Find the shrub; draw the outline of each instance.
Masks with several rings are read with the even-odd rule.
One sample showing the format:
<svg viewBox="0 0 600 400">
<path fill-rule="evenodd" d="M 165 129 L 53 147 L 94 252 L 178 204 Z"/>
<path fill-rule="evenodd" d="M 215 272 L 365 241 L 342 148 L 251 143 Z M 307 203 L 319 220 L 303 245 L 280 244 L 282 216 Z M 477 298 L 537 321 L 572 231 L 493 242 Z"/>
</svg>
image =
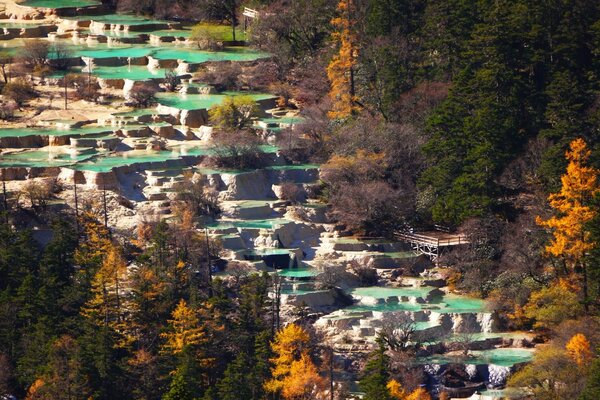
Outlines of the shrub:
<svg viewBox="0 0 600 400">
<path fill-rule="evenodd" d="M 100 86 L 96 77 L 87 75 L 68 75 L 68 84 L 75 89 L 75 95 L 77 99 L 90 101 L 94 102 L 98 101 Z"/>
<path fill-rule="evenodd" d="M 198 24 L 192 28 L 190 39 L 195 42 L 199 49 L 203 50 L 218 51 L 223 49 L 224 45 L 223 41 L 219 39 L 215 33 L 211 31 L 210 27 L 208 27 L 202 24 Z"/>
<path fill-rule="evenodd" d="M 213 150 L 214 154 L 213 160 L 220 167 L 236 169 L 246 169 L 257 168 L 261 166 L 261 157 L 262 152 L 259 146 L 261 142 L 257 136 L 251 132 L 245 131 L 222 131 L 217 134 L 213 140 L 214 144 Z"/>
<path fill-rule="evenodd" d="M 171 69 L 167 69 L 165 72 L 165 77 L 163 83 L 163 85 L 166 91 L 171 92 L 175 92 L 179 89 L 181 84 L 181 80 L 179 76 L 177 74 L 175 70 Z"/>
<path fill-rule="evenodd" d="M 25 103 L 27 101 L 35 97 L 36 96 L 36 92 L 33 87 L 29 82 L 24 79 L 18 79 L 13 81 L 6 84 L 3 89 L 2 93 L 5 97 L 14 101 L 20 109 Z"/>
<path fill-rule="evenodd" d="M 242 130 L 251 126 L 252 120 L 256 115 L 258 111 L 256 103 L 250 96 L 237 96 L 235 97 L 228 97 L 219 105 L 213 106 L 209 111 L 210 122 L 216 127 L 225 130 Z"/>
<path fill-rule="evenodd" d="M 5 120 L 11 119 L 14 115 L 14 113 L 18 108 L 17 103 L 12 100 L 8 100 L 10 101 L 4 101 L 0 102 L 0 119 Z"/>
<path fill-rule="evenodd" d="M 242 71 L 241 67 L 236 63 L 219 63 L 217 68 L 206 69 L 198 74 L 198 79 L 215 87 L 218 91 L 233 90 L 239 90 L 242 85 L 240 78 Z"/>
<path fill-rule="evenodd" d="M 157 90 L 154 86 L 147 83 L 138 83 L 133 87 L 129 93 L 129 103 L 133 106 L 137 108 L 142 108 L 150 106 L 156 103 L 156 97 Z"/>
</svg>

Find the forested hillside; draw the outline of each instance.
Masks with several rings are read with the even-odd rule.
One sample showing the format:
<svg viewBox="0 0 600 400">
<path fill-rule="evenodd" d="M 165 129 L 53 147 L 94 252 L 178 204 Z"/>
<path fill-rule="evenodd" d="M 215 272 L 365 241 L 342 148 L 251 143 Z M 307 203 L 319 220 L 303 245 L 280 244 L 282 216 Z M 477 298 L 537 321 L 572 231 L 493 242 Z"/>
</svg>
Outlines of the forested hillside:
<svg viewBox="0 0 600 400">
<path fill-rule="evenodd" d="M 507 386 L 521 389 L 516 398 L 593 400 L 600 398 L 600 43 L 600 2 L 585 0 L 172 0 L 103 0 L 117 10 L 173 21 L 217 23 L 230 27 L 239 40 L 246 24 L 245 45 L 271 55 L 239 70 L 231 63 L 200 75 L 207 83 L 230 91 L 245 88 L 265 90 L 277 97 L 278 107 L 297 110 L 304 123 L 283 131 L 276 143 L 286 160 L 297 165 L 320 164 L 319 182 L 309 195 L 324 206 L 334 231 L 344 237 L 395 240 L 401 233 L 440 230 L 459 234 L 469 242 L 442 254 L 438 262 L 449 291 L 489 301 L 503 330 L 530 332 L 537 350 L 531 362 L 514 369 Z M 207 234 L 205 221 L 220 211 L 215 194 L 188 181 L 178 189 L 178 211 L 173 219 L 143 223 L 127 237 L 116 235 L 103 222 L 102 209 L 83 207 L 76 224 L 67 212 L 47 213 L 34 205 L 33 194 L 30 209 L 10 207 L 5 187 L 0 228 L 0 399 L 160 399 L 169 400 L 350 399 L 360 393 L 365 400 L 422 400 L 451 397 L 436 389 L 412 363 L 432 341 L 415 335 L 415 329 L 382 328 L 376 343 L 352 358 L 337 354 L 314 323 L 321 315 L 303 304 L 281 313 L 281 277 L 267 273 L 244 273 L 236 262 L 222 260 L 221 243 Z M 222 141 L 229 151 L 221 157 L 222 167 L 239 170 L 259 168 L 261 157 L 251 157 L 259 144 L 249 125 L 252 104 L 232 101 L 210 110 L 210 124 L 225 132 Z M 373 268 L 321 260 L 319 282 L 326 289 L 341 292 L 343 279 L 374 287 L 383 279 Z M 37 219 L 51 222 L 52 239 L 40 247 L 24 222 Z M 225 263 L 232 273 L 226 278 L 212 276 L 211 264 Z M 259 18 L 244 20 L 243 7 L 256 9 Z M 299 203 L 295 189 L 281 196 L 290 204 Z M 468 382 L 464 369 L 454 374 Z M 463 337 L 463 345 L 476 339 Z"/>
</svg>

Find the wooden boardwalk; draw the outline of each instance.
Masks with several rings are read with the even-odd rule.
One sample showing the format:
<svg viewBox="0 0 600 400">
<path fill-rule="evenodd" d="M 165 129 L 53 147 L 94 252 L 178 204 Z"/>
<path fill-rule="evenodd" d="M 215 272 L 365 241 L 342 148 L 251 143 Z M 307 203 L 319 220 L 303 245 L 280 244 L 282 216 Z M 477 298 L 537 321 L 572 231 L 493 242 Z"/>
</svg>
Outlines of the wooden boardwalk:
<svg viewBox="0 0 600 400">
<path fill-rule="evenodd" d="M 445 248 L 464 245 L 469 243 L 466 236 L 462 234 L 456 234 L 437 231 L 429 231 L 425 232 L 418 232 L 414 233 L 408 232 L 400 232 L 396 234 L 397 239 L 410 244 L 415 252 L 420 255 L 427 255 L 437 267 L 441 251 Z"/>
</svg>

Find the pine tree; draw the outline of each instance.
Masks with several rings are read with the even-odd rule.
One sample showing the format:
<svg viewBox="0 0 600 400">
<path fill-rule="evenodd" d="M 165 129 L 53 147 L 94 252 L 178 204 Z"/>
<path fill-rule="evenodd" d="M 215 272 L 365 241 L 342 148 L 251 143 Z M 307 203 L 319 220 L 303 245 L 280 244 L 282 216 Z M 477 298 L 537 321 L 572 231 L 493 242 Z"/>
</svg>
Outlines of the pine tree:
<svg viewBox="0 0 600 400">
<path fill-rule="evenodd" d="M 589 373 L 588 379 L 585 387 L 581 393 L 578 399 L 581 400 L 597 400 L 600 396 L 600 358 L 595 358 L 592 362 Z"/>
<path fill-rule="evenodd" d="M 361 390 L 365 392 L 364 400 L 394 400 L 387 387 L 389 379 L 389 358 L 385 353 L 385 346 L 382 339 L 378 337 L 377 344 L 377 348 L 372 352 L 366 365 L 363 371 L 363 376 L 360 381 Z"/>
</svg>

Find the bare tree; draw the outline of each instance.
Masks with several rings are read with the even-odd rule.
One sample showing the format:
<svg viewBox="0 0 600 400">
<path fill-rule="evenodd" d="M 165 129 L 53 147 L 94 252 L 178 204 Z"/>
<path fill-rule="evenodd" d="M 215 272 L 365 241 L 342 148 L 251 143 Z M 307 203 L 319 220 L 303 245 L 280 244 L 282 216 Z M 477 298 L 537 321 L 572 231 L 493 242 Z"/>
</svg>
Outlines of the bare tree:
<svg viewBox="0 0 600 400">
<path fill-rule="evenodd" d="M 459 333 L 458 333 L 453 337 L 453 341 L 457 344 L 462 353 L 464 357 L 469 357 L 469 351 L 476 339 L 477 335 L 480 331 L 478 324 L 472 319 L 466 319 Z"/>
<path fill-rule="evenodd" d="M 138 108 L 142 108 L 150 106 L 156 103 L 156 95 L 157 91 L 156 87 L 150 84 L 141 82 L 135 85 L 131 90 L 129 94 L 130 102 L 134 107 Z"/>
<path fill-rule="evenodd" d="M 53 44 L 49 49 L 48 53 L 49 65 L 53 68 L 59 70 L 67 70 L 70 65 L 70 58 L 73 57 L 72 53 L 66 45 L 60 42 Z"/>
<path fill-rule="evenodd" d="M 213 138 L 213 161 L 220 167 L 238 169 L 245 169 L 256 168 L 261 165 L 261 157 L 262 151 L 259 147 L 261 143 L 259 139 L 254 133 L 245 130 L 241 131 L 226 131 L 220 132 Z"/>
<path fill-rule="evenodd" d="M 416 329 L 416 323 L 408 313 L 400 312 L 395 312 L 393 313 L 385 313 L 382 319 L 382 326 L 380 332 L 380 336 L 391 350 L 396 351 L 402 351 L 408 347 L 412 337 Z"/>
<path fill-rule="evenodd" d="M 181 80 L 174 69 L 168 69 L 166 70 L 165 71 L 165 77 L 163 83 L 164 88 L 169 92 L 175 92 L 179 89 L 181 84 Z"/>
<path fill-rule="evenodd" d="M 317 284 L 320 288 L 329 289 L 337 287 L 339 283 L 343 281 L 344 277 L 347 273 L 344 265 L 324 262 L 317 263 L 317 267 L 319 270 L 319 274 L 316 278 Z"/>
</svg>

